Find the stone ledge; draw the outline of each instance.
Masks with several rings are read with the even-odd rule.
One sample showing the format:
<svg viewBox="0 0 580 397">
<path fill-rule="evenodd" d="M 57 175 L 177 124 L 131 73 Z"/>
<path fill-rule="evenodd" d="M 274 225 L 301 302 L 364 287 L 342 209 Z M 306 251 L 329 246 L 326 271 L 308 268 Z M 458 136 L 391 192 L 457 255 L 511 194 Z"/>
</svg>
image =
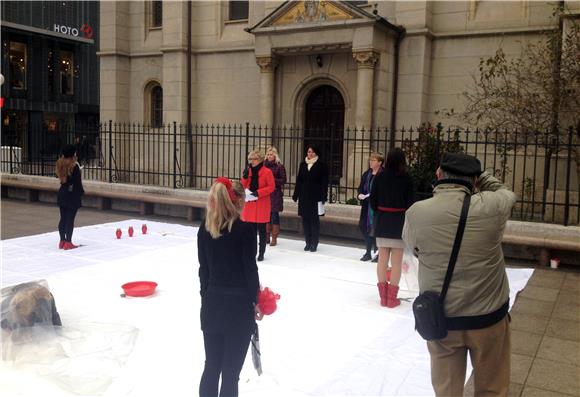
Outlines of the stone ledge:
<svg viewBox="0 0 580 397">
<path fill-rule="evenodd" d="M 88 205 L 103 209 L 111 209 L 111 200 L 134 203 L 133 207 L 128 206 L 126 210 L 134 210 L 144 215 L 156 212 L 156 205 L 183 207 L 187 209 L 187 220 L 203 218 L 207 196 L 207 191 L 185 189 L 174 189 L 154 186 L 114 183 L 86 180 L 83 183 L 86 195 L 82 202 L 97 201 L 97 205 Z M 580 252 L 580 227 L 509 220 L 503 238 L 503 244 L 528 247 L 539 252 L 534 255 L 542 265 L 547 264 L 552 255 L 551 250 L 576 253 Z M 326 204 L 326 216 L 321 218 L 323 232 L 333 236 L 362 239 L 357 227 L 360 213 L 360 206 L 337 204 Z M 51 192 L 55 197 L 60 185 L 56 178 L 39 176 L 7 174 L 0 174 L 3 195 L 7 194 L 6 189 L 18 189 L 24 193 L 17 196 L 28 201 L 39 201 L 39 192 Z M 297 209 L 297 204 L 288 198 L 284 198 L 284 210 L 281 214 L 283 228 L 299 231 L 300 225 Z M 346 233 L 345 227 L 351 232 Z M 570 261 L 577 265 L 576 261 Z"/>
</svg>

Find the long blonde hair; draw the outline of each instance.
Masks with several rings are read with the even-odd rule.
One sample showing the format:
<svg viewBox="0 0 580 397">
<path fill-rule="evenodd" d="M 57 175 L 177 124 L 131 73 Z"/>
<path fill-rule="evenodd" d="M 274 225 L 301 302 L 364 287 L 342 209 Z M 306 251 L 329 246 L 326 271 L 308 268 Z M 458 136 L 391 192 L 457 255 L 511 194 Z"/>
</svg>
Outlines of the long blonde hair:
<svg viewBox="0 0 580 397">
<path fill-rule="evenodd" d="M 282 163 L 277 150 L 276 148 L 277 147 L 271 146 L 267 148 L 266 153 L 266 158 L 270 152 L 275 155 L 275 162 L 279 164 L 281 164 Z"/>
<path fill-rule="evenodd" d="M 56 167 L 55 171 L 57 176 L 62 184 L 66 183 L 69 176 L 71 176 L 75 166 L 76 166 L 76 157 L 67 157 L 61 156 L 56 163 Z"/>
<path fill-rule="evenodd" d="M 219 182 L 214 182 L 209 192 L 206 208 L 207 212 L 205 223 L 206 229 L 214 239 L 220 238 L 221 232 L 227 227 L 228 232 L 231 232 L 232 225 L 239 217 L 244 206 L 245 194 L 242 184 L 238 181 L 232 181 L 232 188 L 236 200 L 232 201 L 225 185 Z"/>
</svg>

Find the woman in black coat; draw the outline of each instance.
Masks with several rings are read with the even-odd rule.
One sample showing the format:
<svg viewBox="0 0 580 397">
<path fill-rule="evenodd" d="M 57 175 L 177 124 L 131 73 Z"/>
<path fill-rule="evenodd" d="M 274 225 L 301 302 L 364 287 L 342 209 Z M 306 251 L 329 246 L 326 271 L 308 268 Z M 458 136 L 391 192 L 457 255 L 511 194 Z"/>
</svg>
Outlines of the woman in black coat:
<svg viewBox="0 0 580 397">
<path fill-rule="evenodd" d="M 318 208 L 320 202 L 322 205 L 327 201 L 328 181 L 328 170 L 325 164 L 319 160 L 319 150 L 310 144 L 307 148 L 307 155 L 304 162 L 300 164 L 296 181 L 295 189 L 292 198 L 294 202 L 298 201 L 298 214 L 301 216 L 304 230 L 306 245 L 304 249 L 306 251 L 316 252 L 319 241 L 319 233 L 320 225 Z"/>
<path fill-rule="evenodd" d="M 240 214 L 244 204 L 245 196 L 243 186 L 237 181 L 232 183 L 229 179 L 220 177 L 213 184 L 208 195 L 207 214 L 199 229 L 197 237 L 201 303 L 201 327 L 203 332 L 206 357 L 204 371 L 200 382 L 199 391 L 200 396 L 218 396 L 218 384 L 221 376 L 221 386 L 219 390 L 219 396 L 237 396 L 239 375 L 243 365 L 249 345 L 251 336 L 256 327 L 255 320 L 261 320 L 262 314 L 256 304 L 259 291 L 259 279 L 256 261 L 256 234 L 253 225 L 240 221 Z"/>
<path fill-rule="evenodd" d="M 61 185 L 57 197 L 57 201 L 60 211 L 60 219 L 58 227 L 60 237 L 59 248 L 67 250 L 78 248 L 77 245 L 72 244 L 72 236 L 74 228 L 74 221 L 78 210 L 81 206 L 81 198 L 84 193 L 81 176 L 81 171 L 76 158 L 76 148 L 72 145 L 68 145 L 63 148 L 61 157 L 56 161 L 56 174 L 60 181 Z"/>
<path fill-rule="evenodd" d="M 374 212 L 369 208 L 370 195 L 373 181 L 378 174 L 383 171 L 383 166 L 384 158 L 382 154 L 377 152 L 372 152 L 369 157 L 369 169 L 363 173 L 358 189 L 358 195 L 357 197 L 361 203 L 361 211 L 359 221 L 359 228 L 365 240 L 366 252 L 360 260 L 363 261 L 368 261 L 372 259 L 371 252 L 372 248 L 376 246 L 376 241 L 372 234 L 372 224 L 374 216 Z M 372 262 L 376 262 L 375 258 Z"/>
<path fill-rule="evenodd" d="M 402 262 L 405 245 L 401 237 L 405 218 L 405 212 L 414 203 L 414 191 L 412 179 L 406 170 L 406 161 L 404 152 L 398 148 L 390 149 L 387 157 L 385 170 L 376 177 L 371 190 L 370 205 L 374 212 L 373 230 L 379 250 L 379 258 L 377 266 L 378 288 L 382 306 L 392 308 L 399 305 L 400 301 L 397 297 L 401 275 Z M 392 266 L 389 278 L 387 274 L 389 258 Z"/>
</svg>

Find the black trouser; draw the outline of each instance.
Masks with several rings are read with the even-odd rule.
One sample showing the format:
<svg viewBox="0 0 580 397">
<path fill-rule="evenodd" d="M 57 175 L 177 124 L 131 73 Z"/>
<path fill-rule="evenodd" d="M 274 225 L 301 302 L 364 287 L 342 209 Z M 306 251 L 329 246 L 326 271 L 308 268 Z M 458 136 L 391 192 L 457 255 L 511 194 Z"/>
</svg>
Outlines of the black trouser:
<svg viewBox="0 0 580 397">
<path fill-rule="evenodd" d="M 367 234 L 364 235 L 364 236 L 366 248 L 366 253 L 371 254 L 371 249 L 372 251 L 374 247 L 376 251 L 376 241 L 374 237 Z"/>
<path fill-rule="evenodd" d="M 266 223 L 253 223 L 254 229 L 254 233 L 258 233 L 259 235 L 259 240 L 258 244 L 259 248 L 258 253 L 262 255 L 265 253 L 267 243 L 266 232 Z"/>
<path fill-rule="evenodd" d="M 231 331 L 227 334 L 216 334 L 204 332 L 204 344 L 206 357 L 204 370 L 199 387 L 199 393 L 201 397 L 217 397 L 219 379 L 221 374 L 221 385 L 219 393 L 219 397 L 234 397 L 238 396 L 238 387 L 239 375 L 243 366 L 250 341 L 251 334 L 246 331 L 240 332 Z"/>
<path fill-rule="evenodd" d="M 319 238 L 320 224 L 319 216 L 315 216 L 307 217 L 302 217 L 302 220 L 306 244 L 312 247 L 317 248 L 319 242 Z"/>
<path fill-rule="evenodd" d="M 72 242 L 72 237 L 74 226 L 74 222 L 78 208 L 60 206 L 60 219 L 58 227 L 61 242 L 62 241 Z"/>
</svg>

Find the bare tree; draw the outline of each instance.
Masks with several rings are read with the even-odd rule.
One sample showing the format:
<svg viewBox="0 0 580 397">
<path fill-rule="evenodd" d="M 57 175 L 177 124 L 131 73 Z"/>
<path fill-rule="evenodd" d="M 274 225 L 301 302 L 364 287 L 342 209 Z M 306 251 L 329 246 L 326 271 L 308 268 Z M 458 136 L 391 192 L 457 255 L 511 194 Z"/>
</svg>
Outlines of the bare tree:
<svg viewBox="0 0 580 397">
<path fill-rule="evenodd" d="M 441 111 L 444 115 L 456 118 L 469 125 L 483 127 L 505 131 L 517 131 L 525 136 L 529 133 L 540 132 L 556 135 L 561 128 L 565 130 L 569 126 L 578 126 L 580 122 L 580 23 L 568 17 L 566 29 L 563 22 L 566 15 L 560 5 L 556 7 L 553 16 L 558 20 L 558 29 L 547 30 L 538 41 L 524 45 L 520 57 L 509 59 L 500 47 L 492 57 L 480 59 L 478 70 L 472 77 L 472 83 L 468 90 L 463 93 L 466 105 L 462 111 Z"/>
</svg>

